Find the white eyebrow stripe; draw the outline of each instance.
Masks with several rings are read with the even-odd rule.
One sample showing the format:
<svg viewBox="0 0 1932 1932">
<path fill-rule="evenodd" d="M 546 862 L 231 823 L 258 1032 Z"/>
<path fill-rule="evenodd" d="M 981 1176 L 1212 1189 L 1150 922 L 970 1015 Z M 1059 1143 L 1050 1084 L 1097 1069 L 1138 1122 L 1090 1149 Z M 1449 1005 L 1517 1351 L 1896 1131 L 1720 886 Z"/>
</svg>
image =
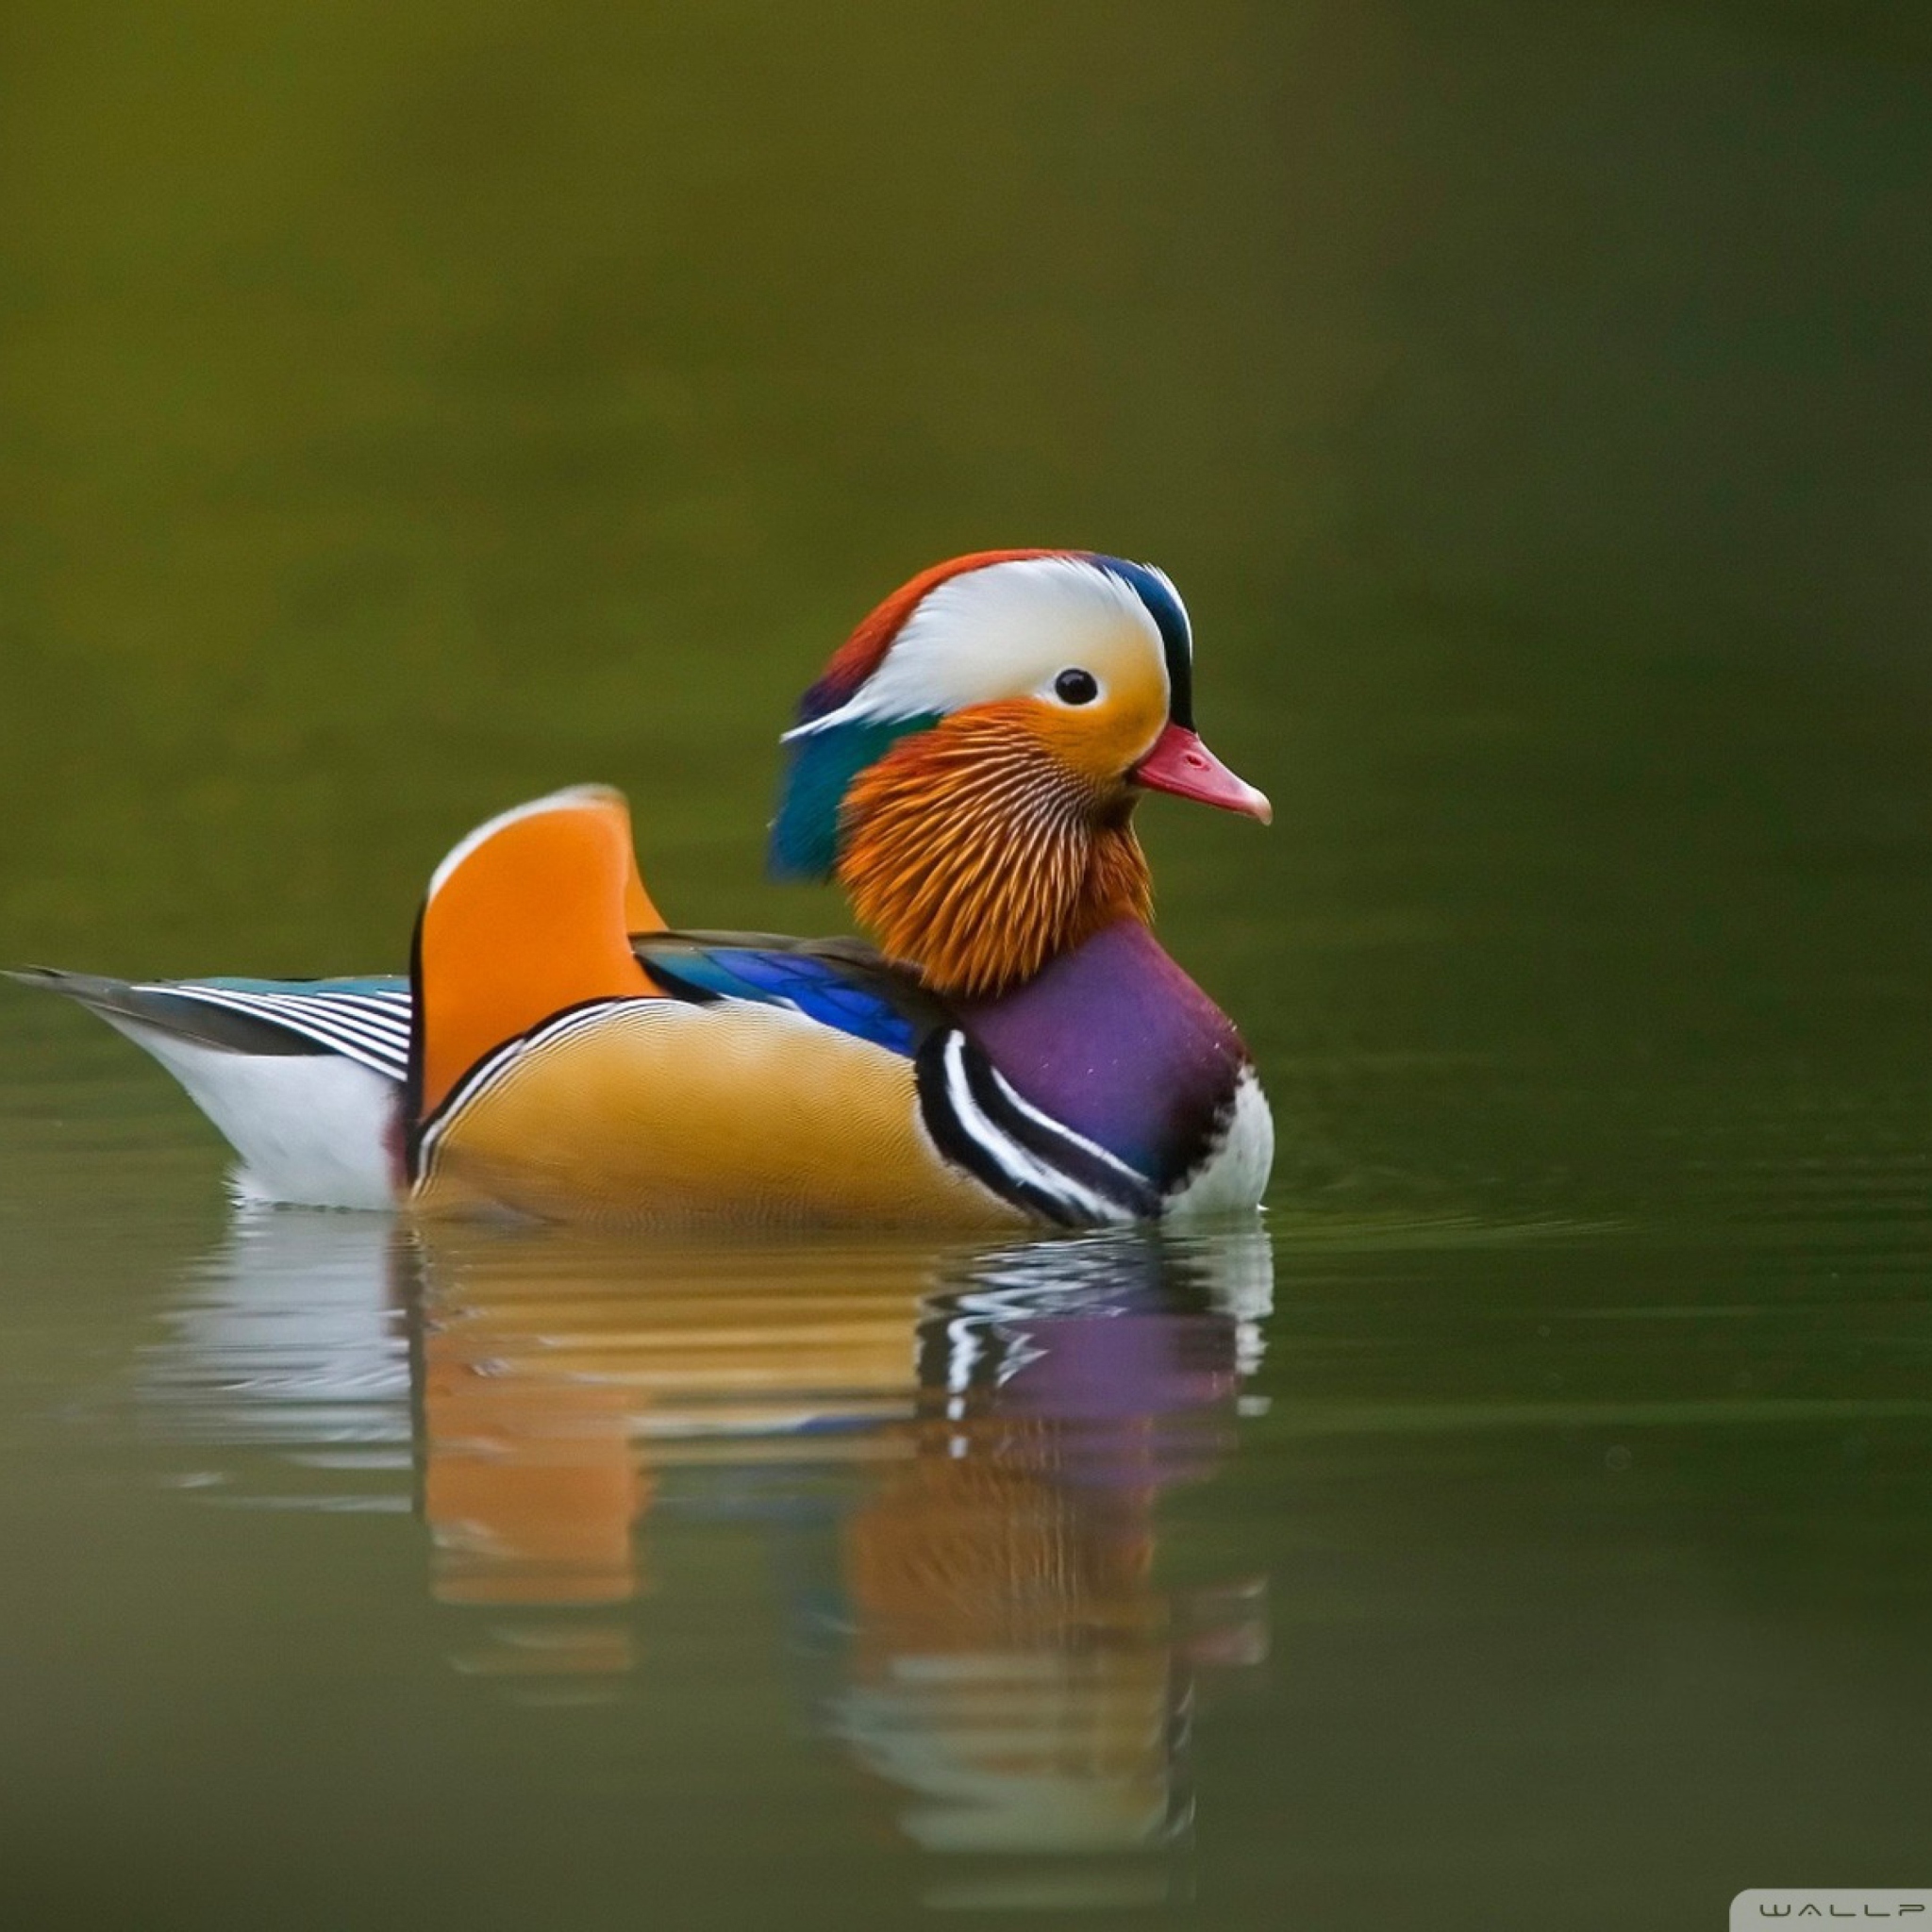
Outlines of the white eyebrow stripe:
<svg viewBox="0 0 1932 1932">
<path fill-rule="evenodd" d="M 802 722 L 784 733 L 780 742 L 792 742 L 841 725 L 938 715 L 1043 690 L 1058 671 L 1089 655 L 1120 668 L 1123 652 L 1145 655 L 1150 672 L 1168 682 L 1164 640 L 1152 613 L 1131 583 L 1082 557 L 1058 555 L 1003 561 L 961 574 L 936 586 L 912 611 L 870 675 L 843 704 L 821 717 Z"/>
<path fill-rule="evenodd" d="M 785 744 L 870 716 L 876 716 L 859 709 L 857 697 L 835 710 L 790 728 L 780 736 L 779 742 Z"/>
</svg>

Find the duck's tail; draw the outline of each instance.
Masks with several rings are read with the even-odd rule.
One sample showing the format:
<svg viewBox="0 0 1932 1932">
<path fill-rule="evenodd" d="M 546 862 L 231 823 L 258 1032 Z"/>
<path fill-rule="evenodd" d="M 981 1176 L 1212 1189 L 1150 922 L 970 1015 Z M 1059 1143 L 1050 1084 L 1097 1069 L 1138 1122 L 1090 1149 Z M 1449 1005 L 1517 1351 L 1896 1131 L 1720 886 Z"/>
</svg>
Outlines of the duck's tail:
<svg viewBox="0 0 1932 1932">
<path fill-rule="evenodd" d="M 413 1023 L 406 1107 L 413 1141 L 483 1064 L 541 1023 L 575 1006 L 611 998 L 654 996 L 658 992 L 634 957 L 630 935 L 663 930 L 665 923 L 644 891 L 633 854 L 628 808 L 623 794 L 605 787 L 578 787 L 525 803 L 486 823 L 460 841 L 433 874 L 419 922 L 412 958 Z"/>
<path fill-rule="evenodd" d="M 410 1027 L 407 982 L 380 977 L 306 981 L 235 979 L 139 983 L 95 975 L 34 970 L 9 975 L 22 983 L 69 996 L 146 1050 L 175 1076 L 241 1157 L 232 1180 L 244 1199 L 332 1208 L 380 1208 L 392 1205 L 398 1173 L 399 1107 Z"/>
<path fill-rule="evenodd" d="M 662 931 L 664 923 L 643 890 L 632 855 L 627 806 L 619 792 L 587 786 L 540 798 L 486 823 L 459 843 L 434 874 L 418 925 L 411 977 L 291 981 L 230 979 L 143 983 L 40 969 L 12 974 L 18 981 L 74 998 L 166 1065 L 241 1156 L 234 1185 L 243 1198 L 317 1207 L 390 1208 L 408 1182 L 417 1135 L 479 1064 L 546 1019 L 586 1001 L 657 993 L 632 954 L 629 934 Z"/>
</svg>

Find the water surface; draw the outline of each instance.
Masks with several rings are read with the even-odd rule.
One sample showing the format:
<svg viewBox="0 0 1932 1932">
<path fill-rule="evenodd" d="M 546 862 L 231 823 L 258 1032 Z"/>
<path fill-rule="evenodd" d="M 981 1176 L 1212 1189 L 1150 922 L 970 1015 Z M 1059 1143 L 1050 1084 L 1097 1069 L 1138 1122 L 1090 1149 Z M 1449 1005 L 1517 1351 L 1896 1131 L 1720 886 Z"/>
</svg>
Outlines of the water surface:
<svg viewBox="0 0 1932 1932">
<path fill-rule="evenodd" d="M 1334 5 L 1001 8 L 242 8 L 204 0 L 158 14 L 17 6 L 8 27 L 0 178 L 0 954 L 97 971 L 321 973 L 396 966 L 427 871 L 475 820 L 558 783 L 624 784 L 659 903 L 701 924 L 827 930 L 837 907 L 758 877 L 775 738 L 793 696 L 872 599 L 941 554 L 1058 540 L 1158 558 L 1191 602 L 1207 737 L 1276 801 L 1274 830 L 1150 806 L 1165 941 L 1244 1026 L 1274 1100 L 1284 1151 L 1263 1224 L 1194 1240 L 612 1241 L 228 1209 L 219 1146 L 159 1073 L 83 1015 L 8 991 L 0 1016 L 0 1877 L 36 1925 L 720 1927 L 1183 1917 L 1209 1927 L 1713 1927 L 1746 1885 L 1908 1882 L 1931 1847 L 1932 686 L 1925 657 L 1931 137 L 1924 32 L 1884 7 Z"/>
</svg>

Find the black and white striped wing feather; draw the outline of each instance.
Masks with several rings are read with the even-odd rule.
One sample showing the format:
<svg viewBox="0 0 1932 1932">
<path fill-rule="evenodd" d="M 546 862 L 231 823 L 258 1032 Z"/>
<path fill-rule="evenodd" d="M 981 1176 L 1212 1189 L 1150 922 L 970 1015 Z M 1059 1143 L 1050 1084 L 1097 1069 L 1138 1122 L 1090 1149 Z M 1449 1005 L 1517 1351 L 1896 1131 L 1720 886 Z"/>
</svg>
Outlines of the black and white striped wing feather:
<svg viewBox="0 0 1932 1932">
<path fill-rule="evenodd" d="M 243 988 L 217 983 L 173 981 L 133 985 L 128 991 L 158 1006 L 177 1002 L 279 1028 L 318 1050 L 340 1055 L 397 1081 L 404 1079 L 408 1070 L 412 1004 L 408 988 Z"/>
</svg>

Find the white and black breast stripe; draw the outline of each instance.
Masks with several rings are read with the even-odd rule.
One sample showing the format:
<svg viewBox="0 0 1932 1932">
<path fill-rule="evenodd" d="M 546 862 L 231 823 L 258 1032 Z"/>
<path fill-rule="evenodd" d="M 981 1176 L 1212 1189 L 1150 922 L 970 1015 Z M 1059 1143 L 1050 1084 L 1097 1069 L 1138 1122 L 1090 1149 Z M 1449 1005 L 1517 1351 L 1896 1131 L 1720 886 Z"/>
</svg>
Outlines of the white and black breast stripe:
<svg viewBox="0 0 1932 1932">
<path fill-rule="evenodd" d="M 400 1081 L 407 1074 L 411 1023 L 411 1000 L 408 991 L 307 991 L 268 993 L 177 982 L 142 985 L 135 991 L 168 995 L 267 1020 L 319 1045 Z"/>
<path fill-rule="evenodd" d="M 1006 1200 L 1059 1225 L 1085 1226 L 1152 1217 L 1159 1212 L 1161 1199 L 1152 1183 L 1111 1153 L 1025 1102 L 960 1031 L 949 1028 L 930 1038 L 918 1055 L 915 1071 L 923 1123 L 940 1151 Z"/>
</svg>

